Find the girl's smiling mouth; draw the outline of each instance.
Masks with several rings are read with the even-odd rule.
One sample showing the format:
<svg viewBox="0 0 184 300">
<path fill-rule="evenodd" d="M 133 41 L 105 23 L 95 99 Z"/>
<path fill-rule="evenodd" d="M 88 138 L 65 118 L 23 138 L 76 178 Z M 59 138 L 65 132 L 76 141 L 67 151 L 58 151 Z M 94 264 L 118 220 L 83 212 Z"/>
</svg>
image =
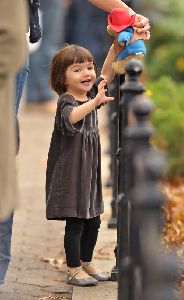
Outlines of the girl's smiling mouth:
<svg viewBox="0 0 184 300">
<path fill-rule="evenodd" d="M 82 80 L 81 83 L 85 85 L 88 85 L 92 83 L 91 79 L 85 79 L 87 80 Z"/>
</svg>

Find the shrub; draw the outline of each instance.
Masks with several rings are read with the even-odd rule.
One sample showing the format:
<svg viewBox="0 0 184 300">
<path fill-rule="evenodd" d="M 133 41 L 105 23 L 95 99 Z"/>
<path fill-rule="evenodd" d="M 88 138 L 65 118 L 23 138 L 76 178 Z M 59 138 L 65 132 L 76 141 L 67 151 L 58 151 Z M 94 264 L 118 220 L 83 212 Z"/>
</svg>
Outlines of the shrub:
<svg viewBox="0 0 184 300">
<path fill-rule="evenodd" d="M 148 83 L 148 92 L 150 93 L 152 100 L 154 104 L 154 111 L 152 115 L 152 121 L 154 126 L 156 130 L 156 134 L 153 139 L 153 143 L 166 151 L 168 155 L 169 166 L 168 177 L 179 176 L 184 176 L 184 84 L 176 84 L 171 78 L 167 77 L 162 77 L 157 81 Z"/>
<path fill-rule="evenodd" d="M 159 77 L 162 76 L 167 76 L 169 75 L 173 79 L 177 81 L 184 81 L 184 57 L 183 48 L 180 43 L 175 43 L 167 42 L 169 43 L 157 45 L 151 55 L 148 55 L 146 63 L 149 70 L 149 73 L 150 79 L 155 80 Z"/>
</svg>

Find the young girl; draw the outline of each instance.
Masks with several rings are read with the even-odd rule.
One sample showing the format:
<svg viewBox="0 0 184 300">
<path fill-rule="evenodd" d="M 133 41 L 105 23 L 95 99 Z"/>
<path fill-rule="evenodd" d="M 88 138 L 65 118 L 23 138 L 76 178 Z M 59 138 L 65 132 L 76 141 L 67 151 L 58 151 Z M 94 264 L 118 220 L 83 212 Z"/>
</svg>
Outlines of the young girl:
<svg viewBox="0 0 184 300">
<path fill-rule="evenodd" d="M 113 45 L 110 49 L 104 64 L 101 77 L 97 80 L 99 84 L 96 84 L 96 76 L 97 68 L 92 54 L 85 48 L 74 45 L 69 45 L 64 47 L 53 57 L 50 75 L 50 82 L 52 87 L 59 95 L 54 127 L 48 157 L 46 179 L 46 197 L 47 201 L 46 214 L 47 219 L 52 220 L 66 220 L 64 244 L 68 269 L 68 275 L 67 282 L 73 284 L 81 286 L 95 285 L 100 281 L 108 280 L 108 275 L 99 273 L 92 262 L 93 251 L 97 240 L 98 232 L 100 225 L 100 214 L 104 212 L 102 197 L 101 172 L 101 162 L 100 143 L 98 126 L 97 111 L 101 104 L 113 100 L 113 97 L 106 96 L 106 84 L 112 80 L 114 75 L 111 66 L 116 57 Z"/>
</svg>

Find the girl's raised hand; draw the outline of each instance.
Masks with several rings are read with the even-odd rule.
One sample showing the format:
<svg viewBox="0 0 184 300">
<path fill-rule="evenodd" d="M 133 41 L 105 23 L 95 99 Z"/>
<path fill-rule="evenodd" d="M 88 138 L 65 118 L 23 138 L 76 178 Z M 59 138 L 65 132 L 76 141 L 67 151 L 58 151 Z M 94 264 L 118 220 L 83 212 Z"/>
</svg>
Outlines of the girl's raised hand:
<svg viewBox="0 0 184 300">
<path fill-rule="evenodd" d="M 98 92 L 95 98 L 94 99 L 94 100 L 96 104 L 96 106 L 97 106 L 105 102 L 108 102 L 114 100 L 114 97 L 109 97 L 105 95 L 105 93 L 107 90 L 106 85 L 107 87 L 107 81 L 104 79 L 99 83 L 98 88 Z"/>
</svg>

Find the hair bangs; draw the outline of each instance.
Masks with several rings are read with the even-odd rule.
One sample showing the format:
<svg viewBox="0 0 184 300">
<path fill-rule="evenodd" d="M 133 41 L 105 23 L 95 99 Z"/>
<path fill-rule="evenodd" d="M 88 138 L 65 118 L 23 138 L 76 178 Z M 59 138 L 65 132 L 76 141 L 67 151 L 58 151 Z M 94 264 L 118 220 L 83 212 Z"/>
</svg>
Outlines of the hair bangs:
<svg viewBox="0 0 184 300">
<path fill-rule="evenodd" d="M 94 59 L 90 52 L 88 50 L 81 47 L 80 48 L 76 48 L 75 51 L 75 58 L 73 63 L 78 64 L 83 63 L 87 61 L 88 62 L 93 62 L 94 64 Z"/>
</svg>

